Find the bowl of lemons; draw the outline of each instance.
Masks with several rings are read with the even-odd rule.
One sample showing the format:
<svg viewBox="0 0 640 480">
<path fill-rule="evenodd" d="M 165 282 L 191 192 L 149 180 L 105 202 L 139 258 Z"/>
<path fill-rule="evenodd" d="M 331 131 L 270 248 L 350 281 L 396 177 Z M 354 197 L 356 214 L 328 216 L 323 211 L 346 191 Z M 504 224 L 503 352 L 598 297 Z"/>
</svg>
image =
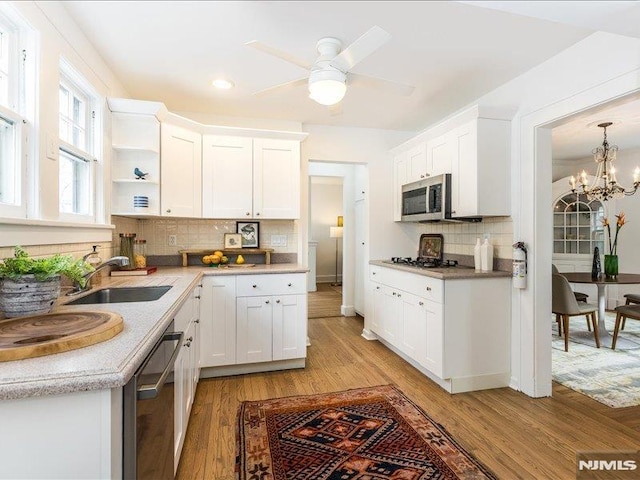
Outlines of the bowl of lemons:
<svg viewBox="0 0 640 480">
<path fill-rule="evenodd" d="M 205 265 L 209 265 L 211 267 L 217 267 L 227 265 L 229 261 L 228 257 L 224 255 L 222 251 L 215 251 L 213 254 L 204 256 L 202 257 L 202 261 Z"/>
</svg>

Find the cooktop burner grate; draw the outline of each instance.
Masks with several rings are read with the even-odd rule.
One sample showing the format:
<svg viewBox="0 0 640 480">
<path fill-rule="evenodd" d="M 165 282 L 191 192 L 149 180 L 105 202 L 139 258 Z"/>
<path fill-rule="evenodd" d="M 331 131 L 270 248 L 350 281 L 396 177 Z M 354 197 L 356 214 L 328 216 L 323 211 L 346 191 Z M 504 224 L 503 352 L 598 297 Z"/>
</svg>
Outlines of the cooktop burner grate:
<svg viewBox="0 0 640 480">
<path fill-rule="evenodd" d="M 458 260 L 445 260 L 441 261 L 437 259 L 429 258 L 421 258 L 419 257 L 414 259 L 410 257 L 392 257 L 391 260 L 392 263 L 397 264 L 417 267 L 422 268 L 440 268 L 453 267 L 458 266 Z"/>
</svg>

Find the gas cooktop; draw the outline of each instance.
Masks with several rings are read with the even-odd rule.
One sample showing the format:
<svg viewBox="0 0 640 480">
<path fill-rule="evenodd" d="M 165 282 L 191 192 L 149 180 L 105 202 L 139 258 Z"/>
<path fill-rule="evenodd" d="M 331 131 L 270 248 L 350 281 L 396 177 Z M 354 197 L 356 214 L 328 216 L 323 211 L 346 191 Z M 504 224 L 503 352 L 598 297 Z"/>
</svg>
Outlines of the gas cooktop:
<svg viewBox="0 0 640 480">
<path fill-rule="evenodd" d="M 384 262 L 389 263 L 411 266 L 419 268 L 439 268 L 458 267 L 458 260 L 440 260 L 436 258 L 428 258 L 420 257 L 413 259 L 410 257 L 392 257 L 390 260 Z"/>
</svg>

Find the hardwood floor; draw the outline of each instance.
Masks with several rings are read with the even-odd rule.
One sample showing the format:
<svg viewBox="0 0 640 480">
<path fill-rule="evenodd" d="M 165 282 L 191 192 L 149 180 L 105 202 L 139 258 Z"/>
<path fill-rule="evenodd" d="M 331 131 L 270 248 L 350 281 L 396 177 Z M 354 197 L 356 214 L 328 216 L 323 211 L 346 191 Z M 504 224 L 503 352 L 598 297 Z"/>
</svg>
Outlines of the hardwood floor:
<svg viewBox="0 0 640 480">
<path fill-rule="evenodd" d="M 317 292 L 312 292 L 308 294 L 308 318 L 335 317 L 341 316 L 341 306 L 342 298 L 341 287 L 331 285 L 327 283 L 317 283 Z"/>
<path fill-rule="evenodd" d="M 304 369 L 201 380 L 199 384 L 177 477 L 184 480 L 201 479 L 234 480 L 236 411 L 241 401 L 334 391 L 376 385 L 394 383 L 436 421 L 444 426 L 462 446 L 472 453 L 501 479 L 575 479 L 575 451 L 586 450 L 636 450 L 640 444 L 640 407 L 612 409 L 560 385 L 554 385 L 552 398 L 533 399 L 507 388 L 452 395 L 448 394 L 377 341 L 368 341 L 360 336 L 363 325 L 362 317 L 313 318 L 309 322 L 309 335 L 312 344 L 308 350 L 307 367 Z"/>
</svg>

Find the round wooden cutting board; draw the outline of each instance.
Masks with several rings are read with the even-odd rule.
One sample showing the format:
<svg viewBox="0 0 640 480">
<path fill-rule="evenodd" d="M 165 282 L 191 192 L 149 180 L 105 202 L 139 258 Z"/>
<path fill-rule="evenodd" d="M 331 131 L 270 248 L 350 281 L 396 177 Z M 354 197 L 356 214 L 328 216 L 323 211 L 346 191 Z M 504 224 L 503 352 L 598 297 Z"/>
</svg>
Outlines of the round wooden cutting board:
<svg viewBox="0 0 640 480">
<path fill-rule="evenodd" d="M 8 361 L 36 357 L 58 353 L 80 348 L 110 339 L 122 331 L 124 327 L 122 317 L 116 313 L 100 311 L 70 311 L 17 318 L 13 319 L 0 321 L 0 361 Z"/>
</svg>

